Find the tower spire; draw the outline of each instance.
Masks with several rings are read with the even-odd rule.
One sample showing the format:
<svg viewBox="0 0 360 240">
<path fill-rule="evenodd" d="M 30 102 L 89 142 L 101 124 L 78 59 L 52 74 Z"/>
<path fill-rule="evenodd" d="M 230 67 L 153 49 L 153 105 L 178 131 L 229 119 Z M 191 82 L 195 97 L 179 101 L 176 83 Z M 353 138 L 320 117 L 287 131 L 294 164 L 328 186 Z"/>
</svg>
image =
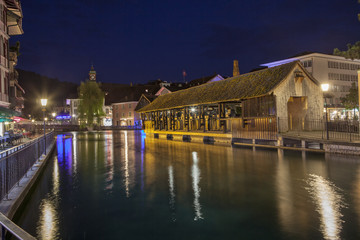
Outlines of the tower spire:
<svg viewBox="0 0 360 240">
<path fill-rule="evenodd" d="M 96 81 L 96 70 L 95 72 L 93 64 L 91 64 L 91 68 L 89 72 L 89 80 L 92 81 Z"/>
</svg>

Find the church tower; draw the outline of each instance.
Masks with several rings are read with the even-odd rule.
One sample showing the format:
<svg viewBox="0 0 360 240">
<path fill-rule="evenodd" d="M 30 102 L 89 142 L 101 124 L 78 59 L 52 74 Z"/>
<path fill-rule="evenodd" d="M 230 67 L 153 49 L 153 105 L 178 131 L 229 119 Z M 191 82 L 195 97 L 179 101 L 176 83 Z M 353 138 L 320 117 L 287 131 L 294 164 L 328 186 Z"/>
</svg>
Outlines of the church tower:
<svg viewBox="0 0 360 240">
<path fill-rule="evenodd" d="M 91 65 L 91 68 L 89 72 L 89 80 L 92 81 L 96 81 L 96 71 L 94 69 L 93 65 Z"/>
</svg>

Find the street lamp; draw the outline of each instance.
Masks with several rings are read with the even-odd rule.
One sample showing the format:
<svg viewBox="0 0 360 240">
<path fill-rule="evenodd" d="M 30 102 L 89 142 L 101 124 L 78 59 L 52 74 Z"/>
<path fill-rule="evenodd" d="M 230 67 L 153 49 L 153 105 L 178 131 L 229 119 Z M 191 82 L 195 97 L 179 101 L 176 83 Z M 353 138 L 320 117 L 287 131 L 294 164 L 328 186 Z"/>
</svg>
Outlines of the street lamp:
<svg viewBox="0 0 360 240">
<path fill-rule="evenodd" d="M 324 95 L 325 102 L 326 118 L 325 116 L 326 124 L 326 139 L 329 140 L 329 136 L 328 123 L 328 117 L 327 104 L 327 100 L 326 100 L 327 98 L 325 94 Z M 321 84 L 322 91 L 325 93 L 326 92 L 329 90 L 329 84 Z"/>
<path fill-rule="evenodd" d="M 44 153 L 46 156 L 46 137 L 45 122 L 45 114 L 47 102 L 47 99 L 41 99 L 41 104 L 43 108 L 42 107 L 43 114 L 44 130 Z"/>
</svg>

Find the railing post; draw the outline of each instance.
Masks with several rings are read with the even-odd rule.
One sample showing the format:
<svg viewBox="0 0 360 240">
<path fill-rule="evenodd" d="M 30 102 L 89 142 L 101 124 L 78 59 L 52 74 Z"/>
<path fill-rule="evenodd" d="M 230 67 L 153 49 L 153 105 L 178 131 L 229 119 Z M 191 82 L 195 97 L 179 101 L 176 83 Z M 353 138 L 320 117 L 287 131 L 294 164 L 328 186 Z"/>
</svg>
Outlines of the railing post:
<svg viewBox="0 0 360 240">
<path fill-rule="evenodd" d="M 8 157 L 7 157 L 8 155 L 6 151 L 6 155 L 5 162 L 6 162 L 5 167 L 6 168 L 5 171 L 5 186 L 6 200 L 9 200 L 8 195 L 9 188 L 8 185 L 9 172 L 8 165 Z"/>
<path fill-rule="evenodd" d="M 6 230 L 4 226 L 2 224 L 1 228 L 2 226 L 2 232 L 1 230 L 2 236 L 2 240 L 5 240 Z"/>
</svg>

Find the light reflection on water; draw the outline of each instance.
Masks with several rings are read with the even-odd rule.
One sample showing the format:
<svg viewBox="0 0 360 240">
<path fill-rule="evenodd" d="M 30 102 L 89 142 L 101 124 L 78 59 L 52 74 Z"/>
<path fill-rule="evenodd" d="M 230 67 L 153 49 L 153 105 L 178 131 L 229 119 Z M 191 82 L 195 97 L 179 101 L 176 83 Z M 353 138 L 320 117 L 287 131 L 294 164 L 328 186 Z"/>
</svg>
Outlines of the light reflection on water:
<svg viewBox="0 0 360 240">
<path fill-rule="evenodd" d="M 184 233 L 191 233 L 193 238 L 202 239 L 330 239 L 349 239 L 353 236 L 359 236 L 360 214 L 360 165 L 358 161 L 337 163 L 323 155 L 306 154 L 298 152 L 270 151 L 235 148 L 148 138 L 141 132 L 127 131 L 109 131 L 101 133 L 77 133 L 58 138 L 57 153 L 49 167 L 51 174 L 45 174 L 42 182 L 49 183 L 49 188 L 42 186 L 39 192 L 44 192 L 39 203 L 30 201 L 28 209 L 39 209 L 31 214 L 25 214 L 18 224 L 41 239 L 116 239 L 121 237 L 127 239 L 183 239 L 188 237 Z M 32 221 L 37 223 L 35 233 L 33 228 L 27 228 Z M 344 198 L 351 195 L 351 199 Z"/>
<path fill-rule="evenodd" d="M 125 154 L 125 186 L 126 196 L 128 197 L 130 196 L 129 179 L 129 156 L 128 137 L 128 133 L 126 130 L 124 133 L 124 140 L 125 144 L 124 148 Z"/>
<path fill-rule="evenodd" d="M 314 174 L 310 174 L 307 182 L 310 187 L 307 188 L 316 205 L 316 210 L 320 215 L 320 227 L 323 234 L 324 239 L 329 240 L 335 240 L 340 239 L 340 233 L 342 229 L 342 225 L 343 223 L 341 209 L 345 207 L 344 201 L 342 196 L 339 192 L 339 190 L 334 184 L 320 176 Z"/>
<path fill-rule="evenodd" d="M 175 192 L 174 179 L 173 166 L 169 166 L 168 168 L 169 176 L 169 181 L 168 179 L 169 185 L 169 189 L 170 195 L 169 200 L 170 208 L 172 212 L 172 221 L 176 221 L 175 210 Z"/>
<path fill-rule="evenodd" d="M 57 239 L 59 235 L 59 215 L 58 211 L 59 193 L 59 177 L 58 160 L 59 159 L 55 158 L 53 173 L 52 178 L 53 184 L 53 188 L 51 192 L 48 197 L 41 202 L 40 209 L 40 217 L 37 229 L 37 234 L 40 239 L 46 240 L 50 240 Z"/>
<path fill-rule="evenodd" d="M 201 176 L 200 170 L 198 166 L 198 161 L 199 161 L 198 157 L 197 152 L 193 152 L 192 155 L 193 159 L 193 163 L 191 171 L 192 180 L 192 184 L 194 195 L 194 203 L 195 215 L 194 220 L 196 221 L 202 219 L 203 219 L 202 213 L 201 210 L 201 205 L 199 200 L 200 198 L 200 194 L 201 188 L 199 187 L 200 179 L 201 179 L 200 174 Z"/>
</svg>

